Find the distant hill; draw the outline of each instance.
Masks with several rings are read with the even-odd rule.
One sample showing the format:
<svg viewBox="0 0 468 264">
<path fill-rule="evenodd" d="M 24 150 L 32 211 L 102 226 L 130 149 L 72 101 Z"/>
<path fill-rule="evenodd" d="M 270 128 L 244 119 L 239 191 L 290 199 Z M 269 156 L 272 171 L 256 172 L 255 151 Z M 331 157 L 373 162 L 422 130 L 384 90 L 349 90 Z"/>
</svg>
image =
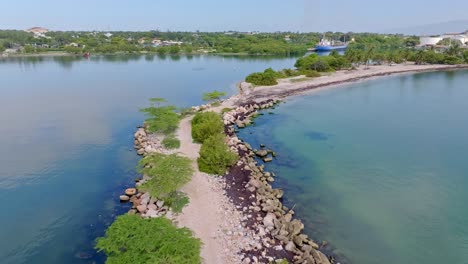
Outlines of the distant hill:
<svg viewBox="0 0 468 264">
<path fill-rule="evenodd" d="M 454 21 L 423 25 L 415 26 L 385 30 L 385 33 L 399 33 L 409 35 L 431 35 L 444 33 L 449 32 L 464 32 L 468 30 L 468 20 L 458 20 Z"/>
</svg>

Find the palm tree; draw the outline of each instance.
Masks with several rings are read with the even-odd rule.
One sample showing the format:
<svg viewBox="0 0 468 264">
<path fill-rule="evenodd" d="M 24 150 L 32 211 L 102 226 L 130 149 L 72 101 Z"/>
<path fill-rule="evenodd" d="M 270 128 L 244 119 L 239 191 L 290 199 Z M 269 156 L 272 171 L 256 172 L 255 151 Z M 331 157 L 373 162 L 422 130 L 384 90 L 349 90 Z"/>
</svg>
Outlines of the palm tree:
<svg viewBox="0 0 468 264">
<path fill-rule="evenodd" d="M 421 65 L 423 61 L 425 53 L 423 50 L 419 50 L 415 55 L 415 62 L 417 65 Z"/>
<path fill-rule="evenodd" d="M 369 46 L 367 50 L 364 54 L 365 63 L 366 65 L 366 69 L 370 68 L 369 67 L 369 61 L 374 58 L 375 54 L 375 47 L 373 46 Z"/>
</svg>

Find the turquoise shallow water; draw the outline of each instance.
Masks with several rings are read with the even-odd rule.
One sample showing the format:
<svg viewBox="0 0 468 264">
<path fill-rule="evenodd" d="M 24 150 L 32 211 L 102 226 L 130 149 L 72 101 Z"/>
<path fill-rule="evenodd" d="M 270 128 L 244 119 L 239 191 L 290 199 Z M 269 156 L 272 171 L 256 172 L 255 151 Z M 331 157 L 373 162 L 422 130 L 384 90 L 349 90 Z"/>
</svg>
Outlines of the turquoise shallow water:
<svg viewBox="0 0 468 264">
<path fill-rule="evenodd" d="M 288 68 L 294 64 L 295 58 L 248 57 L 185 56 L 93 56 L 88 60 L 78 57 L 41 57 L 0 59 L 0 199 L 2 206 L 0 213 L 0 264 L 33 263 L 56 263 L 60 264 L 103 263 L 105 258 L 93 250 L 95 238 L 102 235 L 115 216 L 128 210 L 128 205 L 119 205 L 118 196 L 125 187 L 133 186 L 136 175 L 134 168 L 138 159 L 132 145 L 135 126 L 142 124 L 143 116 L 137 110 L 147 105 L 147 99 L 151 97 L 163 97 L 180 107 L 201 104 L 201 93 L 218 89 L 231 94 L 236 91 L 235 84 L 249 73 L 272 66 L 277 69 Z"/>
<path fill-rule="evenodd" d="M 240 137 L 256 146 L 263 143 L 272 148 L 278 153 L 277 159 L 266 167 L 278 175 L 275 186 L 286 189 L 286 204 L 294 206 L 298 217 L 305 222 L 307 233 L 317 240 L 327 240 L 331 245 L 326 249 L 342 256 L 341 261 L 358 264 L 433 263 L 468 263 L 468 185 L 468 85 L 468 71 L 414 74 L 367 81 L 292 99 L 273 110 L 271 115 L 259 116 L 254 126 L 241 130 Z"/>
</svg>

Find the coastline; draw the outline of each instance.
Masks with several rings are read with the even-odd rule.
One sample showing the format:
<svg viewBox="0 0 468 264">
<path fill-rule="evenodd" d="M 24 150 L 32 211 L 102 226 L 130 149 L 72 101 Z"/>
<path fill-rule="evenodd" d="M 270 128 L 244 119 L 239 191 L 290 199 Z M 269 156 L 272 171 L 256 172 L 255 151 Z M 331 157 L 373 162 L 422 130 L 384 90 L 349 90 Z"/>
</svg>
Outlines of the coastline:
<svg viewBox="0 0 468 264">
<path fill-rule="evenodd" d="M 468 65 L 407 65 L 393 66 L 372 66 L 368 69 L 359 68 L 353 71 L 343 71 L 301 82 L 291 82 L 292 78 L 280 80 L 279 85 L 254 88 L 244 83 L 240 85 L 240 93 L 229 98 L 216 107 L 195 107 L 196 111 L 213 111 L 219 113 L 225 108 L 233 109 L 223 114 L 223 119 L 225 126 L 226 140 L 231 150 L 239 154 L 240 160 L 223 177 L 216 177 L 199 172 L 196 162 L 200 148 L 199 144 L 193 143 L 191 135 L 191 116 L 181 120 L 176 136 L 182 143 L 177 153 L 191 159 L 195 171 L 190 182 L 182 188 L 191 200 L 179 215 L 172 217 L 178 226 L 190 228 L 203 243 L 201 254 L 204 263 L 267 263 L 285 258 L 291 263 L 309 263 L 324 264 L 335 263 L 334 256 L 327 256 L 321 252 L 323 244 L 315 242 L 302 233 L 304 226 L 300 220 L 294 218 L 294 211 L 283 206 L 281 200 L 284 194 L 282 190 L 272 188 L 271 184 L 274 180 L 275 174 L 264 171 L 264 166 L 259 164 L 254 156 L 264 158 L 247 143 L 243 142 L 237 138 L 235 127 L 241 128 L 248 125 L 260 109 L 267 109 L 274 106 L 278 100 L 312 91 L 317 91 L 359 81 L 399 74 L 466 69 Z M 272 151 L 264 149 L 269 155 Z"/>
<path fill-rule="evenodd" d="M 454 65 L 428 65 L 402 64 L 393 66 L 386 65 L 370 66 L 367 70 L 363 65 L 354 70 L 349 71 L 347 70 L 339 71 L 323 76 L 299 82 L 291 82 L 291 80 L 303 78 L 302 76 L 284 79 L 280 79 L 278 85 L 268 86 L 259 86 L 255 87 L 245 82 L 240 82 L 240 92 L 243 102 L 254 101 L 261 101 L 269 99 L 282 99 L 314 90 L 318 90 L 351 83 L 382 77 L 394 75 L 439 71 L 458 70 L 468 69 L 468 64 Z"/>
<path fill-rule="evenodd" d="M 294 56 L 289 56 L 274 54 L 251 54 L 243 52 L 238 53 L 214 52 L 194 52 L 188 53 L 182 52 L 174 54 L 169 53 L 147 52 L 138 52 L 134 53 L 122 52 L 117 52 L 113 53 L 92 53 L 91 56 L 101 56 L 124 55 L 154 55 L 175 56 L 179 55 L 188 56 L 201 55 L 224 56 L 235 56 L 242 57 L 249 56 L 268 57 L 272 56 L 285 57 L 292 57 Z M 34 53 L 0 53 L 0 58 L 17 58 L 40 57 L 82 57 L 84 54 L 78 54 L 70 53 L 63 51 L 52 51 L 54 52 Z"/>
</svg>

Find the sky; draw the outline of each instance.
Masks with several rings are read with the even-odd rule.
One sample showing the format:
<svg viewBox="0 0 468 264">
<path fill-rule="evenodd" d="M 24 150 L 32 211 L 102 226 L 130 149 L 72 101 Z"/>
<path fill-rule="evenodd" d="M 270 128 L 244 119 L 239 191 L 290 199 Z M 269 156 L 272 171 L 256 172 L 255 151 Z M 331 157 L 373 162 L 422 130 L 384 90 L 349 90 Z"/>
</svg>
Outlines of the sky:
<svg viewBox="0 0 468 264">
<path fill-rule="evenodd" d="M 244 31 L 263 31 L 267 32 L 280 31 L 322 32 L 329 31 L 380 32 L 390 29 L 467 19 L 468 0 L 393 0 L 389 1 L 369 0 L 253 0 L 218 1 L 212 0 L 164 0 L 82 0 L 78 1 L 62 0 L 0 0 L 0 29 L 25 29 L 35 26 L 40 26 L 55 30 L 102 30 L 106 31 L 129 30 L 141 31 L 148 30 L 197 31 L 225 31 L 229 30 Z"/>
</svg>

